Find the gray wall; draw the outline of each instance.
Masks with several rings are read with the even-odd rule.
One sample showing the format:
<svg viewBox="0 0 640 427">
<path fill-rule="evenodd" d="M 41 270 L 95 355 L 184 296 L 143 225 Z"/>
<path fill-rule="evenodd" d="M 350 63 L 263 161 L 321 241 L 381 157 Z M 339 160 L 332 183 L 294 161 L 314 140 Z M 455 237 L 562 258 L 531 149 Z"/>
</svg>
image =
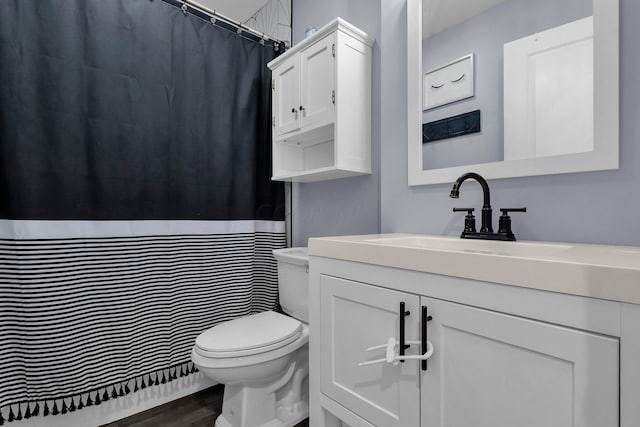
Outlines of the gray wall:
<svg viewBox="0 0 640 427">
<path fill-rule="evenodd" d="M 450 212 L 453 206 L 478 206 L 481 202 L 481 190 L 473 183 L 464 183 L 458 203 L 448 197 L 450 185 L 407 187 L 406 70 L 406 0 L 330 1 L 294 0 L 294 40 L 300 40 L 307 26 L 314 25 L 340 14 L 372 34 L 377 40 L 374 52 L 374 107 L 384 100 L 381 110 L 374 108 L 373 127 L 374 175 L 313 184 L 297 185 L 294 207 L 294 239 L 297 244 L 304 243 L 308 236 L 375 232 L 380 208 L 381 232 L 407 232 L 455 235 L 463 228 L 463 217 Z M 514 230 L 521 239 L 640 245 L 640 119 L 640 85 L 636 78 L 640 73 L 640 52 L 636 45 L 640 37 L 640 29 L 636 22 L 640 14 L 640 3 L 636 0 L 621 0 L 621 167 L 619 171 L 598 172 L 497 180 L 490 181 L 494 207 L 528 206 L 529 213 L 514 215 Z"/>
<path fill-rule="evenodd" d="M 621 167 L 619 171 L 597 172 L 499 180 L 490 181 L 493 207 L 508 207 L 527 206 L 530 212 L 523 214 L 514 214 L 514 230 L 521 239 L 617 244 L 640 245 L 640 150 L 637 145 L 640 138 L 640 83 L 636 80 L 640 72 L 640 51 L 637 47 L 640 31 L 637 21 L 640 16 L 640 3 L 636 0 L 620 0 L 621 10 L 621 94 Z M 381 158 L 382 176 L 381 190 L 382 232 L 407 232 L 456 235 L 463 227 L 463 217 L 450 212 L 453 206 L 478 206 L 481 202 L 481 190 L 473 183 L 464 183 L 459 201 L 448 198 L 450 185 L 407 187 L 407 146 L 399 146 L 398 142 L 406 139 L 406 119 L 397 110 L 406 110 L 406 97 L 397 88 L 406 88 L 406 40 L 406 15 L 405 0 L 382 0 L 382 97 L 385 103 L 383 110 Z"/>
<path fill-rule="evenodd" d="M 334 235 L 378 233 L 380 229 L 380 123 L 381 119 L 380 82 L 380 68 L 381 54 L 378 40 L 380 36 L 380 0 L 293 0 L 293 44 L 303 39 L 305 30 L 312 26 L 322 27 L 338 15 L 363 30 L 376 39 L 373 49 L 372 90 L 372 175 L 362 176 L 322 182 L 299 184 L 293 184 L 292 209 L 293 246 L 306 246 L 308 237 Z"/>
<path fill-rule="evenodd" d="M 589 16 L 593 13 L 593 0 L 511 0 L 500 4 L 466 21 L 437 33 L 423 41 L 423 71 L 434 69 L 471 53 L 475 54 L 474 63 L 476 87 L 474 97 L 425 111 L 423 115 L 423 123 L 429 122 L 476 110 L 481 109 L 482 131 L 476 134 L 437 141 L 423 145 L 423 169 L 430 169 L 499 161 L 503 160 L 503 47 L 505 43 Z"/>
</svg>

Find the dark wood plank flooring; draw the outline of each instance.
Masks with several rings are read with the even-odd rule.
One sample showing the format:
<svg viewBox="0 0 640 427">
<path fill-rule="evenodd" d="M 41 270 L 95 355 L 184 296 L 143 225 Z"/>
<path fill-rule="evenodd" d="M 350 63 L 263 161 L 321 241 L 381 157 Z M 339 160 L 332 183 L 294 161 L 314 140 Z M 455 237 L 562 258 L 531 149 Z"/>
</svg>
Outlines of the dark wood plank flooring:
<svg viewBox="0 0 640 427">
<path fill-rule="evenodd" d="M 222 411 L 223 385 L 217 385 L 212 387 L 182 398 L 118 421 L 102 426 L 105 427 L 213 427 L 215 420 Z M 308 427 L 308 421 L 305 420 L 294 427 Z"/>
</svg>

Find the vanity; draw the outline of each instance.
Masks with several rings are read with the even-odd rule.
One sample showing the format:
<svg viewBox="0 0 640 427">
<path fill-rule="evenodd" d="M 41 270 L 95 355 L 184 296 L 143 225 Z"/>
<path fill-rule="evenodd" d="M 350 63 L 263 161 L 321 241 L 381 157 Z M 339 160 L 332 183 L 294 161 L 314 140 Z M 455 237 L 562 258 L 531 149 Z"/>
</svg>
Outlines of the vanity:
<svg viewBox="0 0 640 427">
<path fill-rule="evenodd" d="M 492 231 L 488 192 L 483 185 L 482 226 L 475 231 L 473 209 L 456 206 L 455 212 L 467 212 L 462 238 L 427 235 L 395 234 L 310 238 L 310 420 L 313 427 L 363 426 L 396 427 L 635 427 L 640 426 L 640 247 L 523 241 L 474 240 L 489 237 L 515 238 L 507 226 Z M 619 0 L 577 0 L 573 2 L 499 0 L 486 2 L 464 1 L 407 0 L 407 184 L 412 187 L 457 182 L 450 196 L 457 199 L 459 185 L 470 172 L 490 180 L 619 169 Z M 578 117 L 589 127 L 555 132 Z M 509 212 L 525 212 L 524 207 L 502 208 L 505 218 Z M 576 77 L 573 55 L 590 67 L 580 66 Z M 522 98 L 528 101 L 516 109 L 509 100 Z M 449 210 L 439 198 L 431 206 Z M 560 17 L 559 8 L 566 8 L 563 19 L 546 22 Z M 557 57 L 568 62 L 559 68 Z M 559 109 L 565 99 L 569 108 Z M 448 28 L 435 28 L 444 21 Z"/>
<path fill-rule="evenodd" d="M 390 427 L 473 426 L 477 427 L 528 426 L 632 427 L 640 424 L 640 247 L 631 247 L 538 242 L 510 242 L 467 240 L 451 237 L 405 234 L 386 234 L 316 238 L 310 239 L 310 409 L 312 426 L 379 426 Z"/>
</svg>

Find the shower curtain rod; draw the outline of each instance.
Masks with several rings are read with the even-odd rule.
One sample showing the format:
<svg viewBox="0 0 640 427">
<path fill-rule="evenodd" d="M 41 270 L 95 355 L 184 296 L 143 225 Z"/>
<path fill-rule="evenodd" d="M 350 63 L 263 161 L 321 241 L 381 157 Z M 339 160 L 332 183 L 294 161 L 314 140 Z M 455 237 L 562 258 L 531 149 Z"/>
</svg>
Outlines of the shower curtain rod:
<svg viewBox="0 0 640 427">
<path fill-rule="evenodd" d="M 239 21 L 235 21 L 232 19 L 193 0 L 181 0 L 183 4 L 183 8 L 187 5 L 214 18 L 222 20 L 227 24 L 247 32 L 266 41 L 271 41 L 277 43 L 283 43 L 288 49 L 287 42 L 274 39 L 263 32 L 260 32 L 252 28 L 245 25 Z"/>
</svg>

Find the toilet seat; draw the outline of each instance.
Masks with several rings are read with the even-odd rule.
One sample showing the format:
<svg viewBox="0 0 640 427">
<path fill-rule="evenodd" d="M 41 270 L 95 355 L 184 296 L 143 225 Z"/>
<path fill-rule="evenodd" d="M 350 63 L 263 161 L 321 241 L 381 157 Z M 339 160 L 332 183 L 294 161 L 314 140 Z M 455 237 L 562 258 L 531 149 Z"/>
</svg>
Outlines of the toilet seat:
<svg viewBox="0 0 640 427">
<path fill-rule="evenodd" d="M 194 346 L 192 350 L 191 357 L 192 361 L 199 367 L 215 369 L 246 367 L 274 360 L 292 353 L 307 343 L 309 335 L 309 330 L 307 324 L 302 324 L 302 329 L 300 335 L 293 341 L 278 348 L 273 349 L 269 351 L 264 351 L 238 357 L 208 357 L 205 351 L 201 350 L 198 346 Z"/>
<path fill-rule="evenodd" d="M 211 358 L 230 358 L 254 355 L 278 349 L 296 341 L 302 333 L 303 327 L 302 323 L 296 319 L 271 311 L 264 312 L 232 320 L 213 327 L 205 331 L 196 338 L 195 349 L 201 356 Z"/>
</svg>

